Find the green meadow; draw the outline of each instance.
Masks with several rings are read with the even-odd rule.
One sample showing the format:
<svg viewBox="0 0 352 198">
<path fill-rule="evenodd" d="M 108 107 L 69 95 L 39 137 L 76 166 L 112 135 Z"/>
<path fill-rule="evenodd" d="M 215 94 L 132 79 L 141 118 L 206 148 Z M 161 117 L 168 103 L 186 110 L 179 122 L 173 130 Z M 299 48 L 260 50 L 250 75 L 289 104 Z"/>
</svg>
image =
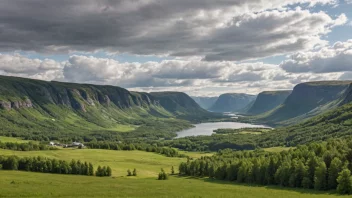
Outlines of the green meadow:
<svg viewBox="0 0 352 198">
<path fill-rule="evenodd" d="M 112 177 L 102 177 L 51 174 L 16 171 L 0 171 L 0 197 L 213 197 L 229 197 L 268 198 L 277 197 L 294 198 L 298 197 L 303 198 L 319 198 L 342 197 L 330 192 L 319 192 L 310 190 L 283 188 L 267 186 L 252 186 L 212 180 L 205 178 L 192 178 L 186 177 L 170 176 L 169 180 L 161 181 L 157 180 L 157 175 L 162 167 L 166 172 L 170 172 L 172 166 L 174 166 L 177 173 L 179 163 L 186 160 L 186 158 L 170 158 L 158 154 L 139 151 L 119 151 L 105 150 L 83 149 L 61 149 L 50 151 L 30 151 L 26 152 L 22 151 L 0 150 L 0 155 L 16 155 L 21 157 L 28 156 L 41 156 L 51 158 L 67 160 L 75 159 L 78 160 L 92 162 L 96 168 L 99 165 L 107 165 L 111 167 L 113 171 Z M 195 158 L 205 155 L 210 155 L 213 153 L 184 152 L 188 155 Z M 138 177 L 128 177 L 126 170 L 137 168 Z"/>
</svg>

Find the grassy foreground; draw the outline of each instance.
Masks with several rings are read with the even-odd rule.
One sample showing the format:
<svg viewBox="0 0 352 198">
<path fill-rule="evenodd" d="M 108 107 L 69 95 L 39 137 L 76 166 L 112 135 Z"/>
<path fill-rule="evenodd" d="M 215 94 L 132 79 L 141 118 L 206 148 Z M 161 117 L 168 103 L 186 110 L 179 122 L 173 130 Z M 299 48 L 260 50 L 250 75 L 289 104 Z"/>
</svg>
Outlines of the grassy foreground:
<svg viewBox="0 0 352 198">
<path fill-rule="evenodd" d="M 60 175 L 12 171 L 0 171 L 0 184 L 1 188 L 0 193 L 0 197 L 213 197 L 236 197 L 259 198 L 268 198 L 277 197 L 294 198 L 298 197 L 303 198 L 330 198 L 339 196 L 320 193 L 315 194 L 315 191 L 294 190 L 286 189 L 282 190 L 274 187 L 256 187 L 226 183 L 217 183 L 210 180 L 172 177 L 167 181 L 159 181 L 154 178 L 133 179 L 121 178 L 103 178 L 83 176 Z"/>
<path fill-rule="evenodd" d="M 0 150 L 0 155 L 16 155 L 21 157 L 28 156 L 41 156 L 65 160 L 78 159 L 91 162 L 95 165 L 109 165 L 113 171 L 113 176 L 104 178 L 84 176 L 51 174 L 28 172 L 0 170 L 0 197 L 198 197 L 236 197 L 259 198 L 285 197 L 286 198 L 323 198 L 342 197 L 337 195 L 326 192 L 318 192 L 310 190 L 294 189 L 274 187 L 258 187 L 218 181 L 207 179 L 202 179 L 171 176 L 169 180 L 163 181 L 156 180 L 157 175 L 162 167 L 169 173 L 172 165 L 177 171 L 179 163 L 186 160 L 185 158 L 169 158 L 158 154 L 139 151 L 124 151 L 77 149 L 65 149 L 50 151 L 20 151 Z M 126 177 L 126 169 L 137 169 L 138 173 L 138 177 Z M 199 157 L 205 153 L 193 153 L 187 152 L 187 154 L 192 154 L 192 157 Z"/>
</svg>

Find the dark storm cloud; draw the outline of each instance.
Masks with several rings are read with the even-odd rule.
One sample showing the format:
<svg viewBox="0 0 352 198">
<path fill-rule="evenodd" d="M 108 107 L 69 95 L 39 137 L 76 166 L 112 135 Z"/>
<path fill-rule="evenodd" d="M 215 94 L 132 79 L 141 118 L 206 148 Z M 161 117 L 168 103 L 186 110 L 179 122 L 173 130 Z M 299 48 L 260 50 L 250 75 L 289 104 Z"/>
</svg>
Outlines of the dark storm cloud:
<svg viewBox="0 0 352 198">
<path fill-rule="evenodd" d="M 135 54 L 153 55 L 160 54 L 179 56 L 199 56 L 209 61 L 222 60 L 241 60 L 262 57 L 310 48 L 315 45 L 323 42 L 319 37 L 339 22 L 339 18 L 335 20 L 324 13 L 313 14 L 308 11 L 264 11 L 295 3 L 312 3 L 307 0 L 194 0 L 119 0 L 115 1 L 107 0 L 53 0 L 49 1 L 39 0 L 2 0 L 0 4 L 0 51 L 11 51 L 15 50 L 34 51 L 45 53 L 66 53 L 70 51 L 88 51 L 102 50 L 110 52 L 121 52 Z M 313 3 L 333 3 L 335 0 L 318 0 Z M 288 23 L 291 28 L 287 28 Z"/>
</svg>

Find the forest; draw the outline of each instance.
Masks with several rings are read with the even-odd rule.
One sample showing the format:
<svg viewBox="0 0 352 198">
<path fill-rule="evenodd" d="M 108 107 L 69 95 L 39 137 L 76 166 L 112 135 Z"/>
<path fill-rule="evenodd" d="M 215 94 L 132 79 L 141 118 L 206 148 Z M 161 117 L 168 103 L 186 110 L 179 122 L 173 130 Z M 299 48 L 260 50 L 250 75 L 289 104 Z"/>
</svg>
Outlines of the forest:
<svg viewBox="0 0 352 198">
<path fill-rule="evenodd" d="M 92 163 L 77 161 L 73 159 L 69 162 L 62 160 L 51 159 L 39 156 L 37 157 L 25 157 L 21 158 L 17 156 L 0 156 L 0 169 L 7 170 L 20 170 L 25 171 L 46 173 L 67 174 L 80 175 L 95 176 L 93 175 L 100 176 L 111 176 L 112 172 L 109 166 L 98 167 L 94 174 L 94 168 Z"/>
<path fill-rule="evenodd" d="M 305 145 L 301 145 L 294 149 L 277 153 L 270 153 L 262 150 L 248 151 L 234 151 L 227 149 L 219 151 L 216 155 L 209 157 L 204 157 L 192 161 L 182 162 L 179 166 L 179 174 L 185 176 L 208 177 L 220 180 L 224 180 L 242 183 L 265 185 L 278 185 L 284 187 L 289 187 L 322 190 L 336 190 L 342 194 L 348 194 L 352 193 L 352 179 L 351 175 L 352 165 L 352 138 L 343 139 L 333 139 L 319 143 L 316 142 Z"/>
</svg>

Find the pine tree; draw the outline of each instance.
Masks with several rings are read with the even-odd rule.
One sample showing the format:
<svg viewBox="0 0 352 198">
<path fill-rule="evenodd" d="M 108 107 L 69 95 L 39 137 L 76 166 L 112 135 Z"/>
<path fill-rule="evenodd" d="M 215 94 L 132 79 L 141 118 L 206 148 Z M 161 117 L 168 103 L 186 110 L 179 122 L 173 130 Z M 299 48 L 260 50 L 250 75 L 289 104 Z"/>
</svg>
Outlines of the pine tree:
<svg viewBox="0 0 352 198">
<path fill-rule="evenodd" d="M 132 176 L 132 174 L 129 168 L 127 171 L 127 176 Z"/>
<path fill-rule="evenodd" d="M 102 175 L 102 170 L 101 166 L 98 166 L 97 170 L 96 171 L 95 175 L 100 177 L 104 175 Z"/>
<path fill-rule="evenodd" d="M 89 174 L 87 175 L 93 176 L 94 174 L 94 168 L 92 164 L 90 162 L 89 165 L 89 169 L 88 167 L 89 171 L 88 170 Z"/>
<path fill-rule="evenodd" d="M 108 165 L 107 167 L 107 171 L 106 169 L 107 175 L 107 176 L 111 176 L 112 174 L 112 170 Z"/>
<path fill-rule="evenodd" d="M 337 191 L 341 194 L 351 194 L 352 192 L 352 184 L 351 171 L 346 168 L 339 173 L 339 175 L 337 181 L 338 185 L 337 187 Z"/>
</svg>

